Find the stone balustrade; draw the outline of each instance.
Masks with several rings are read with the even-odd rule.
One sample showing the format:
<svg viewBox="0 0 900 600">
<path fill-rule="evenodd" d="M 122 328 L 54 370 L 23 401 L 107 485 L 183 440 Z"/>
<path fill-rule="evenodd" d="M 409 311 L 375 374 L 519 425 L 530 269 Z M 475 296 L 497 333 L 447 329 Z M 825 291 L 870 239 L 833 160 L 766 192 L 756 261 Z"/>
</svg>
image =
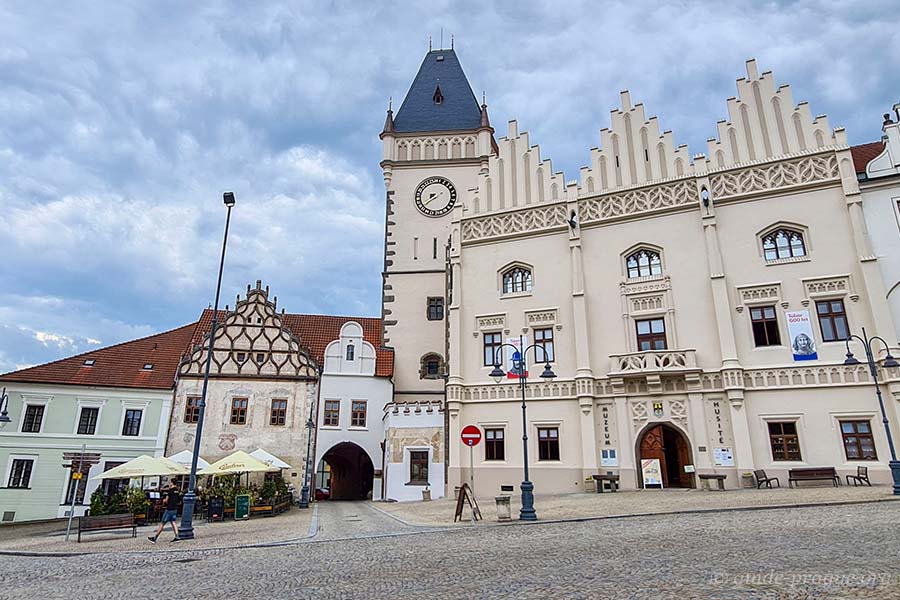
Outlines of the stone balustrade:
<svg viewBox="0 0 900 600">
<path fill-rule="evenodd" d="M 609 376 L 642 375 L 658 373 L 675 372 L 698 371 L 695 349 L 684 349 L 682 350 L 668 350 L 633 352 L 629 353 L 610 355 L 611 364 Z"/>
</svg>

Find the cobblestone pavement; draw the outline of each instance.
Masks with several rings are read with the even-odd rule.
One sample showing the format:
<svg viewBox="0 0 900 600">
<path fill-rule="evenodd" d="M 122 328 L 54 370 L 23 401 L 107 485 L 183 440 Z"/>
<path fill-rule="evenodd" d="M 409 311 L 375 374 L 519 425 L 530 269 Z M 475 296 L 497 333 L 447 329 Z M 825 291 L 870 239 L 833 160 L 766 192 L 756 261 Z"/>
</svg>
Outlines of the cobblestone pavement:
<svg viewBox="0 0 900 600">
<path fill-rule="evenodd" d="M 900 504 L 884 503 L 685 515 L 663 515 L 583 522 L 530 524 L 508 527 L 460 528 L 406 535 L 329 540 L 324 537 L 286 546 L 144 554 L 119 553 L 65 558 L 0 556 L 0 599 L 178 598 L 269 599 L 292 598 L 550 598 L 655 599 L 820 598 L 900 598 Z M 323 518 L 323 530 L 334 530 L 337 517 L 342 517 L 350 536 L 357 522 L 349 518 L 359 506 L 333 504 Z"/>
<path fill-rule="evenodd" d="M 645 490 L 598 494 L 578 493 L 559 495 L 539 495 L 534 499 L 538 517 L 542 520 L 647 514 L 684 511 L 694 511 L 769 506 L 858 502 L 900 499 L 891 495 L 891 486 L 856 487 L 850 486 L 833 487 L 829 485 L 814 487 L 805 485 L 801 488 L 749 489 L 730 490 L 723 492 L 698 490 Z M 453 525 L 455 502 L 451 497 L 431 502 L 379 503 L 378 507 L 409 523 L 425 525 Z M 485 520 L 477 525 L 497 523 L 495 496 L 479 497 L 478 503 Z M 521 505 L 519 493 L 511 496 L 511 516 L 516 519 Z M 470 513 L 466 505 L 463 521 L 455 526 L 469 526 Z"/>
<path fill-rule="evenodd" d="M 424 527 L 408 525 L 375 508 L 368 502 L 327 501 L 317 503 L 318 531 L 313 539 L 317 541 L 374 536 L 421 533 Z"/>
</svg>

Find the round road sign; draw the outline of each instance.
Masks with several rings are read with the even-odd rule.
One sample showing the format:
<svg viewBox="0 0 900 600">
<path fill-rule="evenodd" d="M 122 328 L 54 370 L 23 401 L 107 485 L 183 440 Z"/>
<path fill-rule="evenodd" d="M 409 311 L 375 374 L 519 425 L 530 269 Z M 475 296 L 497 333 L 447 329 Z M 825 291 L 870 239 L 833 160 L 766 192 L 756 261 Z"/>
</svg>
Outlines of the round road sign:
<svg viewBox="0 0 900 600">
<path fill-rule="evenodd" d="M 461 438 L 464 444 L 471 447 L 479 444 L 482 438 L 482 434 L 479 428 L 474 425 L 468 425 L 461 430 Z"/>
</svg>

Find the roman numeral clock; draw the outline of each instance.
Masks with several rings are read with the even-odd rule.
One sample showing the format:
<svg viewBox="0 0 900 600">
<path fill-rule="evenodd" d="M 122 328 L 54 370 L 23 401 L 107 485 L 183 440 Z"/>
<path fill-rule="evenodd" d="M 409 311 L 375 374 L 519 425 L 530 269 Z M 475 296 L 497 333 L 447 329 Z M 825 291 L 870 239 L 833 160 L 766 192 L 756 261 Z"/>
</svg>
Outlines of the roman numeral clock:
<svg viewBox="0 0 900 600">
<path fill-rule="evenodd" d="M 415 205 L 421 213 L 430 217 L 440 217 L 449 213 L 456 203 L 457 195 L 455 188 L 447 178 L 436 176 L 423 180 L 418 186 L 415 193 Z"/>
</svg>

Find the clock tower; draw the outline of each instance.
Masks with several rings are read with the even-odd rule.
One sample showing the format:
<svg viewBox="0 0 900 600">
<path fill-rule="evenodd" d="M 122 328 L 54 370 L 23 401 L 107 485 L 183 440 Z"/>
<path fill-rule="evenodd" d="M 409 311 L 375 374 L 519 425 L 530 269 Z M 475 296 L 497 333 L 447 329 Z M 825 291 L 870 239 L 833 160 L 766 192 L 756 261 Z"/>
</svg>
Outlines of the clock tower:
<svg viewBox="0 0 900 600">
<path fill-rule="evenodd" d="M 396 402 L 443 403 L 447 353 L 447 249 L 452 211 L 466 200 L 468 191 L 476 186 L 479 173 L 486 172 L 495 144 L 485 105 L 479 106 L 453 48 L 428 51 L 396 115 L 389 109 L 382 134 L 383 154 L 382 166 L 386 191 L 386 222 L 382 309 L 385 345 L 394 348 L 394 396 Z"/>
</svg>

